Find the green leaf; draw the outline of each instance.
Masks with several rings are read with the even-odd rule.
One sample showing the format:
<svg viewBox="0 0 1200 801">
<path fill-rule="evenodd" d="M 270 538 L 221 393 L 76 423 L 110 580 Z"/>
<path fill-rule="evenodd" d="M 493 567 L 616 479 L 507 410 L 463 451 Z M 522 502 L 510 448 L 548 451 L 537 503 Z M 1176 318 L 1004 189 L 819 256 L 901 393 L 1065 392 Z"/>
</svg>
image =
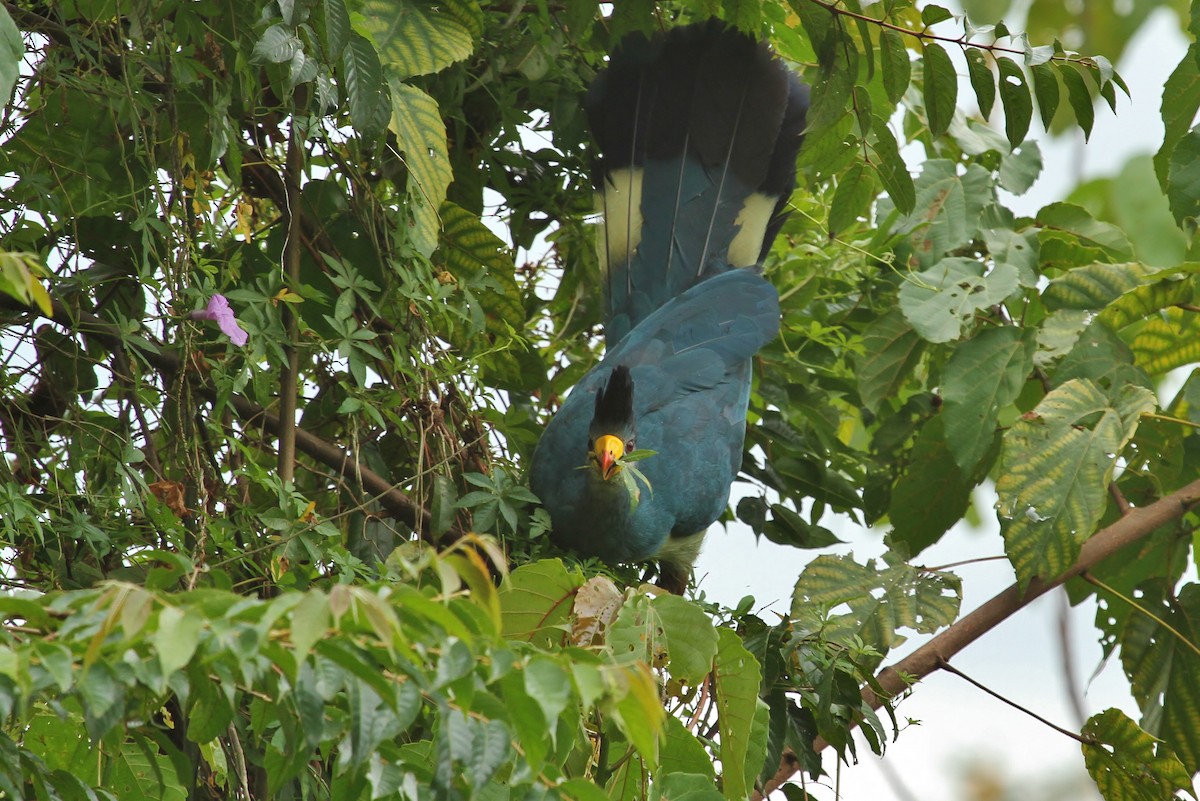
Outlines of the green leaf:
<svg viewBox="0 0 1200 801">
<path fill-rule="evenodd" d="M 750 737 L 757 709 L 761 672 L 759 663 L 745 647 L 735 632 L 723 627 L 718 629 L 718 651 L 712 675 L 717 708 L 720 739 L 720 757 L 723 768 L 722 784 L 725 797 L 731 801 L 742 801 L 750 793 L 757 771 L 750 775 L 745 768 L 749 755 Z"/>
<path fill-rule="evenodd" d="M 605 680 L 610 693 L 616 700 L 611 713 L 620 730 L 652 769 L 657 767 L 659 738 L 666 715 L 660 700 L 657 684 L 647 665 L 643 662 L 637 662 L 618 668 L 612 668 L 604 672 Z"/>
<path fill-rule="evenodd" d="M 506 639 L 530 642 L 542 648 L 552 648 L 564 638 L 562 628 L 568 623 L 575 592 L 583 583 L 583 579 L 577 570 L 568 572 L 560 559 L 547 559 L 520 566 L 511 573 L 499 595 L 501 607 L 502 633 Z"/>
<path fill-rule="evenodd" d="M 566 708 L 572 697 L 570 678 L 568 674 L 558 662 L 546 657 L 533 657 L 526 665 L 524 671 L 524 688 L 529 697 L 535 700 L 542 711 L 545 726 L 552 732 L 557 724 L 557 718 Z"/>
<path fill-rule="evenodd" d="M 138 737 L 122 744 L 111 762 L 105 788 L 117 798 L 126 799 L 154 799 L 158 801 L 185 801 L 189 794 L 180 779 L 173 762 L 168 756 L 159 752 L 157 746 L 144 738 Z"/>
<path fill-rule="evenodd" d="M 942 394 L 945 402 L 941 416 L 944 423 L 946 441 L 958 466 L 965 471 L 971 471 L 992 445 L 1001 409 L 1016 400 L 1032 370 L 1036 343 L 1034 332 L 1012 327 L 988 329 L 958 347 L 951 356 L 945 368 L 942 380 Z"/>
<path fill-rule="evenodd" d="M 1018 272 L 1013 266 L 1004 264 L 997 265 L 985 276 L 985 265 L 974 259 L 954 257 L 945 259 L 928 270 L 908 276 L 899 293 L 900 307 L 905 317 L 921 337 L 932 343 L 948 342 L 960 337 L 965 327 L 973 322 L 977 313 L 1001 302 L 1018 288 Z"/>
<path fill-rule="evenodd" d="M 897 32 L 888 28 L 881 28 L 879 36 L 881 78 L 885 93 L 889 101 L 894 104 L 898 103 L 908 88 L 911 78 L 911 61 L 902 36 Z"/>
<path fill-rule="evenodd" d="M 328 595 L 315 589 L 307 592 L 297 605 L 291 611 L 291 639 L 297 662 L 305 660 L 317 641 L 325 637 L 332 624 L 332 616 L 330 611 Z"/>
<path fill-rule="evenodd" d="M 984 52 L 977 48 L 969 47 L 964 49 L 971 86 L 976 96 L 981 115 L 986 119 L 989 118 L 994 105 L 996 89 L 994 76 L 988 65 Z"/>
<path fill-rule="evenodd" d="M 957 76 L 947 51 L 936 43 L 931 41 L 926 43 L 923 50 L 923 88 L 929 129 L 931 134 L 936 137 L 945 133 L 954 115 L 957 101 Z"/>
<path fill-rule="evenodd" d="M 1044 63 L 1035 65 L 1030 68 L 1033 79 L 1035 94 L 1041 119 L 1045 130 L 1049 132 L 1060 101 L 1060 92 L 1056 68 Z"/>
<path fill-rule="evenodd" d="M 204 621 L 202 617 L 190 610 L 172 606 L 166 606 L 161 609 L 158 616 L 158 624 L 154 634 L 154 644 L 164 678 L 188 664 L 196 650 Z"/>
<path fill-rule="evenodd" d="M 423 0 L 406 0 L 400 3 L 389 0 L 365 0 L 362 12 L 362 32 L 373 40 L 378 48 L 381 61 L 389 67 L 391 74 L 400 79 L 437 72 L 469 56 L 474 50 L 471 30 L 465 20 Z"/>
<path fill-rule="evenodd" d="M 0 103 L 7 105 L 12 95 L 13 89 L 19 76 L 20 67 L 24 57 L 24 44 L 20 31 L 12 19 L 6 7 L 0 7 Z"/>
<path fill-rule="evenodd" d="M 1075 114 L 1077 123 L 1084 132 L 1085 142 L 1090 136 L 1094 122 L 1094 103 L 1085 79 L 1080 71 L 1071 66 L 1067 66 L 1060 70 L 1060 75 L 1068 91 L 1068 99 Z"/>
<path fill-rule="evenodd" d="M 881 183 L 898 211 L 908 215 L 913 209 L 916 201 L 914 184 L 906 163 L 900 155 L 895 137 L 885 121 L 877 120 L 873 124 L 869 140 L 869 144 L 876 157 L 871 163 L 877 172 Z"/>
<path fill-rule="evenodd" d="M 1163 89 L 1161 108 L 1161 117 L 1165 128 L 1163 143 L 1152 159 L 1160 187 L 1166 192 L 1168 184 L 1168 175 L 1170 160 L 1178 144 L 1192 127 L 1200 108 L 1200 71 L 1196 46 L 1193 42 L 1180 62 L 1169 77 Z"/>
<path fill-rule="evenodd" d="M 899 309 L 892 309 L 887 314 L 871 323 L 863 332 L 863 355 L 856 361 L 856 373 L 860 399 L 864 407 L 873 412 L 878 410 L 883 400 L 900 396 L 901 387 L 919 360 L 924 348 L 924 343 L 920 336 L 908 323 Z"/>
<path fill-rule="evenodd" d="M 955 461 L 959 455 L 947 446 L 943 420 L 940 415 L 925 423 L 915 437 L 904 470 L 893 487 L 888 508 L 888 518 L 892 525 L 888 540 L 890 544 L 902 543 L 913 557 L 938 541 L 945 532 L 962 519 L 970 504 L 973 483 Z"/>
<path fill-rule="evenodd" d="M 1034 140 L 1027 140 L 1018 148 L 1009 154 L 1002 156 L 999 177 L 1001 187 L 1017 195 L 1021 195 L 1030 188 L 1042 172 L 1043 166 L 1042 155 L 1038 143 Z"/>
<path fill-rule="evenodd" d="M 390 108 L 388 95 L 385 91 L 382 69 L 375 49 L 369 41 L 357 33 L 352 33 L 342 56 L 345 85 L 351 119 L 357 132 L 364 140 L 373 141 L 383 134 L 387 124 L 387 116 Z"/>
<path fill-rule="evenodd" d="M 953 13 L 945 7 L 934 4 L 929 4 L 921 8 L 921 19 L 923 24 L 928 27 L 943 21 L 954 18 Z"/>
<path fill-rule="evenodd" d="M 701 683 L 711 670 L 718 645 L 718 636 L 710 618 L 697 606 L 675 595 L 660 595 L 652 601 L 666 640 L 670 672 L 673 677 L 697 686 Z"/>
<path fill-rule="evenodd" d="M 1179 797 L 1180 793 L 1193 794 L 1191 772 L 1171 752 L 1117 709 L 1109 709 L 1090 718 L 1080 733 L 1089 741 L 1081 745 L 1086 767 L 1105 801 L 1168 801 Z"/>
<path fill-rule="evenodd" d="M 999 514 L 1007 551 L 1022 587 L 1035 577 L 1050 581 L 1063 573 L 1075 561 L 1081 544 L 1092 535 L 1105 510 L 1108 484 L 1118 455 L 1136 430 L 1140 415 L 1155 408 L 1154 394 L 1140 386 L 1121 385 L 1111 398 L 1090 380 L 1074 378 L 1055 389 L 1006 433 L 1002 455 L 1002 469 L 997 484 Z"/>
<path fill-rule="evenodd" d="M 679 773 L 669 772 L 664 775 L 660 783 L 656 781 L 656 791 L 661 790 L 660 798 L 664 801 L 721 801 L 725 796 L 719 791 L 711 778 L 703 774 L 691 773 Z"/>
<path fill-rule="evenodd" d="M 1177 223 L 1183 226 L 1193 224 L 1200 215 L 1200 125 L 1191 130 L 1179 140 L 1169 159 L 1167 178 L 1166 191 L 1171 211 Z"/>
<path fill-rule="evenodd" d="M 321 30 L 324 53 L 327 60 L 332 61 L 341 57 L 349 41 L 351 33 L 350 19 L 345 0 L 322 0 L 322 4 L 324 25 Z"/>
<path fill-rule="evenodd" d="M 1011 146 L 1015 148 L 1023 142 L 1028 131 L 1032 113 L 1032 99 L 1024 72 L 1018 63 L 1007 57 L 1001 56 L 996 59 L 999 70 L 999 92 L 1005 112 L 1005 126 L 1006 134 Z"/>
<path fill-rule="evenodd" d="M 916 183 L 917 192 L 914 212 L 905 220 L 901 230 L 912 231 L 912 248 L 922 267 L 928 268 L 942 259 L 949 251 L 957 249 L 970 242 L 977 232 L 984 207 L 992 203 L 994 198 L 991 175 L 977 164 L 972 164 L 960 175 L 954 162 L 944 159 L 933 159 L 924 163 L 921 174 Z"/>
<path fill-rule="evenodd" d="M 388 127 L 396 134 L 398 148 L 402 151 L 409 173 L 406 191 L 407 207 L 413 221 L 409 234 L 415 250 L 428 258 L 437 247 L 441 227 L 438 212 L 446 196 L 446 191 L 453 177 L 447 150 L 446 131 L 436 101 L 430 96 L 416 87 L 389 80 L 392 100 L 392 118 Z"/>
<path fill-rule="evenodd" d="M 1051 204 L 1039 210 L 1036 221 L 1041 230 L 1039 234 L 1040 258 L 1043 265 L 1059 268 L 1069 268 L 1096 262 L 1128 262 L 1134 260 L 1133 248 L 1124 232 L 1114 225 L 1096 220 L 1086 209 L 1070 203 L 1060 202 Z"/>
<path fill-rule="evenodd" d="M 868 165 L 857 161 L 840 179 L 830 205 L 828 221 L 829 233 L 831 237 L 854 224 L 867 214 L 869 206 L 877 194 L 876 181 L 876 174 Z"/>
<path fill-rule="evenodd" d="M 678 773 L 703 775 L 707 780 L 709 788 L 716 792 L 718 798 L 722 797 L 713 785 L 714 771 L 712 758 L 694 734 L 686 729 L 681 721 L 675 715 L 667 715 L 661 747 L 661 767 L 664 774 L 669 775 Z"/>
<path fill-rule="evenodd" d="M 291 61 L 294 55 L 303 52 L 303 44 L 291 27 L 281 24 L 276 24 L 267 28 L 255 45 L 251 56 L 251 60 L 258 63 L 281 63 Z"/>
</svg>

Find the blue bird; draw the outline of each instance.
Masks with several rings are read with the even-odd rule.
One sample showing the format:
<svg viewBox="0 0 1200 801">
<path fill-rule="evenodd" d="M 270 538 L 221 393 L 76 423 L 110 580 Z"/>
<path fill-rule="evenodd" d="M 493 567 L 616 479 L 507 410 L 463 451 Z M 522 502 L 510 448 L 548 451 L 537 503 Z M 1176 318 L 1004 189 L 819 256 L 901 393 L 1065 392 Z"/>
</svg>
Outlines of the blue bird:
<svg viewBox="0 0 1200 801">
<path fill-rule="evenodd" d="M 530 485 L 550 514 L 554 541 L 572 550 L 610 563 L 658 561 L 661 586 L 678 594 L 684 590 L 707 528 L 722 515 L 741 462 L 754 354 L 777 335 L 780 313 L 777 293 L 758 268 L 784 220 L 808 106 L 808 91 L 762 43 L 713 19 L 649 38 L 637 34 L 624 38 L 588 91 L 586 110 L 599 153 L 593 178 L 604 220 L 600 251 L 606 272 L 606 354 L 572 390 L 544 433 L 532 458 Z M 627 475 L 625 456 L 636 448 L 655 452 L 635 465 L 649 483 L 649 490 Z"/>
</svg>

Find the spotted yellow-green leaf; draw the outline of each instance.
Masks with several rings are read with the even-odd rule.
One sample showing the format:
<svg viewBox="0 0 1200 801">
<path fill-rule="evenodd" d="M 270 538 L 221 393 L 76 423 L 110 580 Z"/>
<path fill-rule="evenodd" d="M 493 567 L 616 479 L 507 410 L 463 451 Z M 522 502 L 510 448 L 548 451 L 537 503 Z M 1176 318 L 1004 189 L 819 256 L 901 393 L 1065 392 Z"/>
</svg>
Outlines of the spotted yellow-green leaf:
<svg viewBox="0 0 1200 801">
<path fill-rule="evenodd" d="M 475 285 L 473 291 L 483 304 L 487 318 L 488 329 L 494 334 L 500 333 L 504 324 L 520 324 L 525 315 L 520 292 L 514 277 L 515 265 L 508 247 L 486 226 L 478 216 L 449 201 L 443 203 L 440 212 L 442 231 L 440 245 L 432 260 L 449 274 L 446 279 L 462 283 L 471 282 Z"/>
<path fill-rule="evenodd" d="M 392 116 L 389 127 L 396 135 L 397 143 L 409 172 L 406 190 L 407 206 L 410 218 L 409 235 L 414 248 L 427 258 L 437 247 L 440 229 L 438 211 L 445 199 L 447 189 L 453 177 L 448 155 L 445 125 L 440 117 L 437 101 L 417 87 L 391 80 Z"/>
<path fill-rule="evenodd" d="M 449 12 L 433 3 L 422 0 L 365 0 L 361 20 L 362 32 L 373 40 L 379 51 L 380 59 L 395 77 L 403 78 L 437 72 L 470 55 L 474 48 L 470 18 Z M 466 7 L 466 3 L 451 4 Z"/>
<path fill-rule="evenodd" d="M 996 59 L 999 70 L 999 91 L 1005 114 L 1005 131 L 1011 146 L 1015 148 L 1022 142 L 1027 134 L 1032 114 L 1032 100 L 1030 91 L 1024 72 L 1019 64 L 1007 57 L 1001 56 Z"/>
<path fill-rule="evenodd" d="M 1168 308 L 1149 318 L 1137 332 L 1130 344 L 1136 365 L 1152 376 L 1162 375 L 1173 369 L 1200 361 L 1200 314 L 1179 308 Z"/>
<path fill-rule="evenodd" d="M 1177 595 L 1161 580 L 1139 584 L 1138 602 L 1143 610 L 1152 610 L 1153 617 L 1135 609 L 1119 636 L 1122 667 L 1130 680 L 1132 693 L 1142 711 L 1144 723 L 1151 733 L 1163 740 L 1179 758 L 1190 775 L 1200 770 L 1200 652 L 1196 649 L 1200 641 L 1200 585 L 1189 583 Z"/>
<path fill-rule="evenodd" d="M 1075 561 L 1082 543 L 1092 535 L 1105 509 L 1108 485 L 1118 455 L 1136 430 L 1140 415 L 1155 408 L 1155 395 L 1143 387 L 1125 384 L 1114 389 L 1111 397 L 1089 379 L 1072 379 L 1053 390 L 1033 410 L 1022 417 L 1005 435 L 997 490 L 999 497 L 998 509 L 1007 553 L 1022 587 L 1035 577 L 1050 580 L 1060 575 Z"/>
<path fill-rule="evenodd" d="M 1168 277 L 1140 286 L 1126 293 L 1106 306 L 1097 318 L 1116 332 L 1138 322 L 1149 319 L 1157 312 L 1175 306 L 1194 304 L 1199 290 L 1197 277 Z"/>
<path fill-rule="evenodd" d="M 1180 797 L 1181 793 L 1193 794 L 1190 772 L 1172 752 L 1118 709 L 1111 708 L 1089 718 L 1081 733 L 1086 741 L 1082 746 L 1085 765 L 1102 797 L 1108 801 L 1171 801 Z"/>
<path fill-rule="evenodd" d="M 794 587 L 792 613 L 797 620 L 819 621 L 827 612 L 846 604 L 850 612 L 832 615 L 823 628 L 829 638 L 849 644 L 859 639 L 882 653 L 904 641 L 901 628 L 928 634 L 952 622 L 957 616 L 961 598 L 961 582 L 953 574 L 927 570 L 905 564 L 889 555 L 882 566 L 870 559 L 864 564 L 857 564 L 851 555 L 823 555 L 813 560 L 805 569 Z"/>
<path fill-rule="evenodd" d="M 666 641 L 670 673 L 674 677 L 698 685 L 711 671 L 718 645 L 718 636 L 710 618 L 697 606 L 677 596 L 668 594 L 655 597 L 651 604 L 656 611 Z"/>
<path fill-rule="evenodd" d="M 968 47 L 963 50 L 967 61 L 970 82 L 976 97 L 980 112 L 985 119 L 989 118 L 994 105 L 996 89 L 994 75 L 988 66 L 984 52 L 977 48 Z"/>
<path fill-rule="evenodd" d="M 718 649 L 712 675 L 718 716 L 718 727 L 720 734 L 720 756 L 723 769 L 722 781 L 725 797 L 731 801 L 741 801 L 749 795 L 757 772 L 751 773 L 745 770 L 751 742 L 751 733 L 757 709 L 759 688 L 762 676 L 760 664 L 746 648 L 736 633 L 728 628 L 718 628 Z"/>
<path fill-rule="evenodd" d="M 940 136 L 947 130 L 954 114 L 957 101 L 957 76 L 947 51 L 935 42 L 927 42 L 923 50 L 923 85 L 929 131 L 935 136 Z"/>
<path fill-rule="evenodd" d="M 1112 263 L 1096 263 L 1075 268 L 1052 280 L 1043 292 L 1042 298 L 1048 309 L 1083 309 L 1098 310 L 1104 308 L 1121 296 L 1141 285 L 1147 276 L 1153 273 L 1154 269 L 1138 262 Z"/>
</svg>

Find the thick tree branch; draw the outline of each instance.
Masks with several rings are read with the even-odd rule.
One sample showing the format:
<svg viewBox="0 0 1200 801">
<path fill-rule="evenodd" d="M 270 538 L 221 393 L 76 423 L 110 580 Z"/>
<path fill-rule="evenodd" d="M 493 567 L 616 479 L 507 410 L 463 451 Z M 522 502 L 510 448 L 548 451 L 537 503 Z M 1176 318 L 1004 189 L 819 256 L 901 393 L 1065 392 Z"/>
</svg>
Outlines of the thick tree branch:
<svg viewBox="0 0 1200 801">
<path fill-rule="evenodd" d="M 879 695 L 869 688 L 862 689 L 863 702 L 877 710 L 887 698 L 894 697 L 946 664 L 959 652 L 1040 596 L 1091 569 L 1108 557 L 1149 535 L 1161 526 L 1179 519 L 1192 507 L 1200 502 L 1200 479 L 1145 507 L 1135 508 L 1092 537 L 1083 545 L 1079 558 L 1064 574 L 1050 581 L 1034 578 L 1024 590 L 1016 583 L 989 600 L 895 664 L 882 670 L 876 679 L 884 694 Z M 791 778 L 800 767 L 793 755 L 785 754 L 778 771 L 753 798 L 759 801 Z M 821 751 L 827 743 L 819 739 L 813 747 Z"/>
</svg>

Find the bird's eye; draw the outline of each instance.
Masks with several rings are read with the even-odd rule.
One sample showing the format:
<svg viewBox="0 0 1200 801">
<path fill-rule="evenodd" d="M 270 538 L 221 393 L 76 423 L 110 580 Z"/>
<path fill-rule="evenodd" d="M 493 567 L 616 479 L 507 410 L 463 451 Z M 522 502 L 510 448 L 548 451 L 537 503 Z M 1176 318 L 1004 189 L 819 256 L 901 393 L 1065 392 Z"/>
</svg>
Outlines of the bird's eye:
<svg viewBox="0 0 1200 801">
<path fill-rule="evenodd" d="M 625 452 L 629 453 L 635 450 L 635 439 L 632 437 L 625 442 Z"/>
</svg>

